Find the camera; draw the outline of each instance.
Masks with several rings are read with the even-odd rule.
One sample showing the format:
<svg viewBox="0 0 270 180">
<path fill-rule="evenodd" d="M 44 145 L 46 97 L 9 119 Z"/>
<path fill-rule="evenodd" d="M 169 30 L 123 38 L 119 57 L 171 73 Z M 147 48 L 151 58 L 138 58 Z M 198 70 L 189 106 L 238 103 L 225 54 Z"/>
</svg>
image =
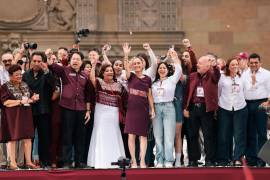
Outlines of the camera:
<svg viewBox="0 0 270 180">
<path fill-rule="evenodd" d="M 25 49 L 37 49 L 37 43 L 35 42 L 27 42 L 23 44 Z"/>
<path fill-rule="evenodd" d="M 119 157 L 118 161 L 116 162 L 112 162 L 111 165 L 115 165 L 121 167 L 119 168 L 123 168 L 126 169 L 124 168 L 130 165 L 130 160 L 123 157 Z"/>
<path fill-rule="evenodd" d="M 90 32 L 90 30 L 88 29 L 81 29 L 77 32 L 75 32 L 75 43 L 77 44 L 81 41 L 81 37 L 87 37 Z"/>
</svg>

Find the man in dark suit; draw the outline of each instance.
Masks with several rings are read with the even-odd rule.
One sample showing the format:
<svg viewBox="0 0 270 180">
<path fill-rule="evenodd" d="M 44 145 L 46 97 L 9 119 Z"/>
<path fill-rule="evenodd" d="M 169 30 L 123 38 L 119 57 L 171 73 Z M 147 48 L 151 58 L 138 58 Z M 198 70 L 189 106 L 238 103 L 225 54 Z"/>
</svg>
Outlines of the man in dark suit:
<svg viewBox="0 0 270 180">
<path fill-rule="evenodd" d="M 198 140 L 199 136 L 199 129 L 201 128 L 203 133 L 206 156 L 205 166 L 214 166 L 215 153 L 214 120 L 214 113 L 218 108 L 218 83 L 220 76 L 220 71 L 217 66 L 216 61 L 211 60 L 208 56 L 203 56 L 198 60 L 197 67 L 197 72 L 191 73 L 188 82 L 184 107 L 184 116 L 188 118 L 187 126 L 189 137 L 190 142 L 189 153 L 189 166 L 198 166 L 198 160 L 200 159 L 201 153 L 199 146 Z"/>
</svg>

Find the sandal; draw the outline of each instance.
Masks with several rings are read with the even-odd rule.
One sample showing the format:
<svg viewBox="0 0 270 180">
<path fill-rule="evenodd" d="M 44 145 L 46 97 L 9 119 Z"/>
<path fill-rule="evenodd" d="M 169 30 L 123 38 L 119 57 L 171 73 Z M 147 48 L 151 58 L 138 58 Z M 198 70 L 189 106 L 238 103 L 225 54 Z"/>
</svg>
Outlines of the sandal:
<svg viewBox="0 0 270 180">
<path fill-rule="evenodd" d="M 137 163 L 136 161 L 132 162 L 131 163 L 130 169 L 131 168 L 138 168 Z"/>
<path fill-rule="evenodd" d="M 9 165 L 8 167 L 7 165 L 7 170 L 19 170 L 21 169 L 17 166 Z"/>
<path fill-rule="evenodd" d="M 40 167 L 35 165 L 31 163 L 30 164 L 26 164 L 25 167 L 28 169 L 38 169 Z"/>
</svg>

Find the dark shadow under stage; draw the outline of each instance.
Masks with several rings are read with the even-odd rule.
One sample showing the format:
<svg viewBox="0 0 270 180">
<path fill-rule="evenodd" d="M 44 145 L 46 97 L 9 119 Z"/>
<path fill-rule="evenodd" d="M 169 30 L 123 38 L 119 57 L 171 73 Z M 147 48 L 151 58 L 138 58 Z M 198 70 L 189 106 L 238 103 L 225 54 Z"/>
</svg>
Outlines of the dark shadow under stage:
<svg viewBox="0 0 270 180">
<path fill-rule="evenodd" d="M 243 170 L 243 168 L 181 168 L 163 169 L 150 168 L 146 169 L 128 169 L 126 172 L 126 179 L 129 180 L 182 180 L 246 180 Z M 117 169 L 103 170 L 95 169 L 85 169 L 81 170 L 28 170 L 6 171 L 0 171 L 0 180 L 40 180 L 97 180 L 120 180 L 121 170 Z M 270 168 L 251 168 L 251 172 L 253 176 L 253 180 L 265 180 L 270 179 Z"/>
</svg>

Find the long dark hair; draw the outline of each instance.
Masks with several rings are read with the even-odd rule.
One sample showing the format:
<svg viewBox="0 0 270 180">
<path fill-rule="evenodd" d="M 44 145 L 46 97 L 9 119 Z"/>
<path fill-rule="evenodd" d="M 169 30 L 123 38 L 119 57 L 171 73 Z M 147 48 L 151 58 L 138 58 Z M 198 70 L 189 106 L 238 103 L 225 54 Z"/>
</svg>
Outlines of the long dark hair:
<svg viewBox="0 0 270 180">
<path fill-rule="evenodd" d="M 225 76 L 230 76 L 230 72 L 231 73 L 229 68 L 230 64 L 233 60 L 237 60 L 236 61 L 238 60 L 234 57 L 229 59 L 226 61 L 226 63 L 224 71 Z M 240 78 L 241 75 L 240 72 L 238 70 L 237 74 Z"/>
<path fill-rule="evenodd" d="M 160 76 L 158 72 L 159 67 L 163 64 L 165 65 L 168 71 L 167 76 L 168 77 L 174 74 L 174 70 L 172 65 L 167 63 L 168 62 L 160 62 L 157 67 L 156 77 L 155 78 L 154 82 L 158 81 L 159 79 L 160 81 Z"/>
<path fill-rule="evenodd" d="M 108 67 L 111 67 L 113 71 L 113 81 L 117 82 L 115 81 L 118 81 L 116 79 L 114 70 L 111 64 L 105 64 L 103 65 L 102 65 L 100 70 L 99 75 L 98 77 L 104 80 L 104 73 Z"/>
</svg>

